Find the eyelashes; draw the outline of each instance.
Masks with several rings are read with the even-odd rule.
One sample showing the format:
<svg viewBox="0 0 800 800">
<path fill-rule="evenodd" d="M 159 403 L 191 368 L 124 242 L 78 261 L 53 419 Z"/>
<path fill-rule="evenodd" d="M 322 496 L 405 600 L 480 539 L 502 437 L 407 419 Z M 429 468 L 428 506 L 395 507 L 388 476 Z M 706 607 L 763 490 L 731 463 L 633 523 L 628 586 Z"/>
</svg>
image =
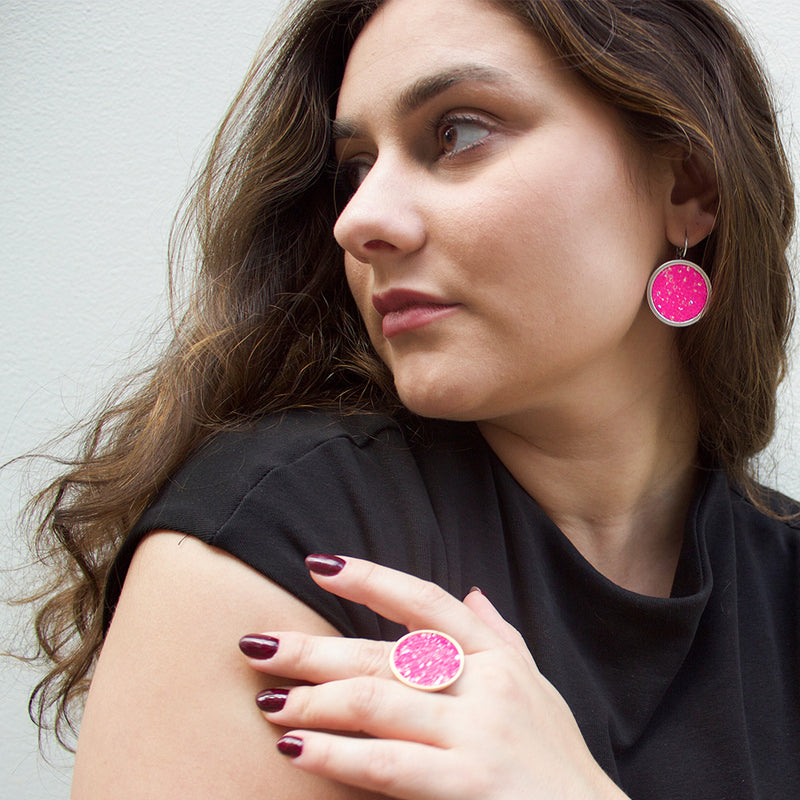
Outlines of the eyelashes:
<svg viewBox="0 0 800 800">
<path fill-rule="evenodd" d="M 433 138 L 433 161 L 454 161 L 484 144 L 496 128 L 496 123 L 481 115 L 464 112 L 450 112 L 425 124 L 426 138 Z M 328 165 L 327 171 L 334 188 L 336 214 L 340 213 L 361 185 L 372 167 L 375 159 L 374 155 L 366 154 L 338 161 L 333 157 Z"/>
</svg>

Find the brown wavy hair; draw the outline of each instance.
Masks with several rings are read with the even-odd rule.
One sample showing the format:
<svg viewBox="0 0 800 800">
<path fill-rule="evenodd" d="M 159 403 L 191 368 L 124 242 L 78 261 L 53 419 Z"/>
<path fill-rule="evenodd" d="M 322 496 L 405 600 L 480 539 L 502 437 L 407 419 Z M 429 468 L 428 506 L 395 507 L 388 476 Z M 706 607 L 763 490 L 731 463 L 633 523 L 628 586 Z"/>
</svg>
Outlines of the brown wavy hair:
<svg viewBox="0 0 800 800">
<path fill-rule="evenodd" d="M 330 155 L 330 124 L 347 56 L 354 40 L 381 0 L 306 0 L 285 16 L 271 44 L 264 45 L 223 123 L 174 233 L 171 248 L 172 278 L 183 263 L 191 264 L 194 283 L 181 313 L 175 312 L 174 337 L 158 362 L 113 396 L 86 427 L 81 452 L 31 504 L 30 517 L 40 557 L 55 578 L 38 596 L 36 627 L 40 654 L 51 668 L 31 697 L 31 714 L 41 726 L 54 724 L 58 740 L 67 745 L 104 635 L 102 623 L 104 581 L 120 541 L 166 480 L 203 440 L 224 428 L 245 425 L 270 412 L 302 406 L 401 411 L 389 373 L 374 354 L 344 281 L 341 253 L 331 234 L 336 213 Z M 679 332 L 680 354 L 697 392 L 702 449 L 738 483 L 755 491 L 751 461 L 773 435 L 777 386 L 784 373 L 792 307 L 791 279 L 786 253 L 793 225 L 793 190 L 765 76 L 737 27 L 715 2 L 700 0 L 487 0 L 517 16 L 601 97 L 620 111 L 636 138 L 652 151 L 678 147 L 688 156 L 700 153 L 715 170 L 720 200 L 714 232 L 693 254 L 710 275 L 715 291 L 707 314 L 695 327 Z"/>
</svg>

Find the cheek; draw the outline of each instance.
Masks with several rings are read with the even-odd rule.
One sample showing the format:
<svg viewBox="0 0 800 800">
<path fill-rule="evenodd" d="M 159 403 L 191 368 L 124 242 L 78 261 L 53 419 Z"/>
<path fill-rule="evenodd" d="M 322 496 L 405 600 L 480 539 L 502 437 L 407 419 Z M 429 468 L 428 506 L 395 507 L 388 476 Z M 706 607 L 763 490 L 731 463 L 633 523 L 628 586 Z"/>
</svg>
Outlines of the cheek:
<svg viewBox="0 0 800 800">
<path fill-rule="evenodd" d="M 344 264 L 346 280 L 350 291 L 362 316 L 365 317 L 365 303 L 367 303 L 369 298 L 368 275 L 368 269 L 367 265 L 361 264 L 346 253 L 344 256 Z"/>
<path fill-rule="evenodd" d="M 354 299 L 360 315 L 364 321 L 374 346 L 378 347 L 382 339 L 381 332 L 381 320 L 372 304 L 373 283 L 372 276 L 372 271 L 369 265 L 361 263 L 346 253 L 344 257 L 345 275 L 350 292 Z"/>
</svg>

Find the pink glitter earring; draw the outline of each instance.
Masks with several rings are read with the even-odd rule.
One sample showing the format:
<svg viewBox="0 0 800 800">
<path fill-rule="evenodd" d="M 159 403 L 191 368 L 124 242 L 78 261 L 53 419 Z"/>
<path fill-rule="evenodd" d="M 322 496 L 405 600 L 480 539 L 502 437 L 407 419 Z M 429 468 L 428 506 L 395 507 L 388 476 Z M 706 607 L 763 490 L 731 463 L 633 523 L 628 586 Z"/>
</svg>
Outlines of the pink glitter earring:
<svg viewBox="0 0 800 800">
<path fill-rule="evenodd" d="M 688 237 L 677 259 L 669 261 L 659 266 L 651 275 L 647 288 L 647 298 L 650 309 L 659 320 L 668 325 L 676 327 L 684 327 L 696 323 L 705 313 L 711 294 L 711 284 L 709 278 L 700 266 L 685 258 L 688 247 Z"/>
</svg>

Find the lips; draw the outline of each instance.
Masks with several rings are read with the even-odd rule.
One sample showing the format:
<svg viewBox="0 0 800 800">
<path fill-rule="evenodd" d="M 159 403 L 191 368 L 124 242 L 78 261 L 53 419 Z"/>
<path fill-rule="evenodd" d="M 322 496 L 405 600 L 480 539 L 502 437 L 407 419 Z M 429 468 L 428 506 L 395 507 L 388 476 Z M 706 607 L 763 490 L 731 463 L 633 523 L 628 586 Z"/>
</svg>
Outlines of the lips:
<svg viewBox="0 0 800 800">
<path fill-rule="evenodd" d="M 459 305 L 455 303 L 448 303 L 442 298 L 411 290 L 394 289 L 372 296 L 373 305 L 382 318 L 382 331 L 386 339 L 419 329 L 452 313 Z"/>
</svg>

